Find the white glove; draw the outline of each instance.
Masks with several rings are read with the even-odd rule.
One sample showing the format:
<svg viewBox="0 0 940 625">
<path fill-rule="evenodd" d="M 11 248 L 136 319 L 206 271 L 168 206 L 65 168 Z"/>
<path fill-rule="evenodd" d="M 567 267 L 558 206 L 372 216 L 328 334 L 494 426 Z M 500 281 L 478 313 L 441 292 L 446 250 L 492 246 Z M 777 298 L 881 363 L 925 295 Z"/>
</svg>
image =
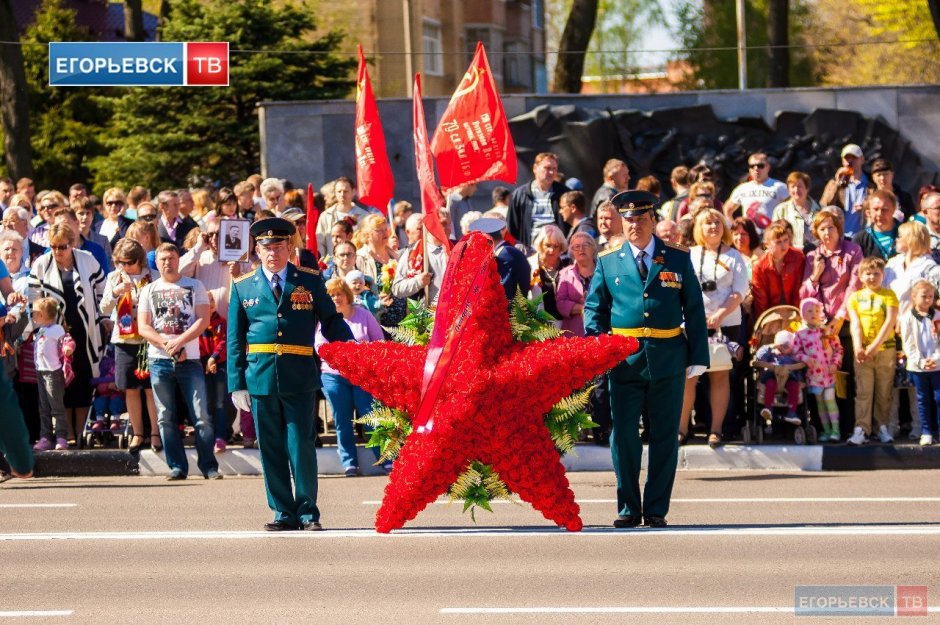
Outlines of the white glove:
<svg viewBox="0 0 940 625">
<path fill-rule="evenodd" d="M 233 391 L 231 398 L 234 405 L 240 410 L 246 412 L 251 412 L 251 405 L 249 392 L 246 390 Z"/>
<path fill-rule="evenodd" d="M 693 365 L 688 367 L 687 368 L 687 379 L 690 379 L 694 377 L 700 376 L 706 372 L 707 367 L 702 365 Z"/>
</svg>

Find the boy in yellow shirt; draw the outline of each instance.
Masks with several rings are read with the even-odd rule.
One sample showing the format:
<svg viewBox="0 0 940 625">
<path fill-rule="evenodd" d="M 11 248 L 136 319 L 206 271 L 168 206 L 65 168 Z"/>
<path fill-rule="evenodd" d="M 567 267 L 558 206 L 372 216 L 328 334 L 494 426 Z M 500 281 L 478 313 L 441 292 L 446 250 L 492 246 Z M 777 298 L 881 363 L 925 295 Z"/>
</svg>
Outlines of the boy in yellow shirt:
<svg viewBox="0 0 940 625">
<path fill-rule="evenodd" d="M 854 350 L 856 386 L 855 411 L 855 426 L 853 434 L 847 441 L 850 445 L 864 445 L 873 433 L 873 420 L 879 424 L 877 434 L 879 442 L 890 443 L 894 441 L 887 424 L 891 408 L 892 392 L 895 377 L 896 357 L 895 330 L 900 303 L 892 289 L 882 287 L 884 275 L 885 261 L 876 257 L 866 257 L 859 265 L 859 277 L 863 287 L 850 296 L 846 307 L 849 313 Z"/>
</svg>

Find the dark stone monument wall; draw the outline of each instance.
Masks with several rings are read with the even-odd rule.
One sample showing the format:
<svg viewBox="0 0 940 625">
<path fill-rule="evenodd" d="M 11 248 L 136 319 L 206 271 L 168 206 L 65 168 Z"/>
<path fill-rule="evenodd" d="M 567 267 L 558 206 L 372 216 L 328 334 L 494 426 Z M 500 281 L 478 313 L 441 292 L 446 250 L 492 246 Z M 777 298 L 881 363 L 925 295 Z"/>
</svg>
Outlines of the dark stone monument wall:
<svg viewBox="0 0 940 625">
<path fill-rule="evenodd" d="M 518 181 L 504 181 L 509 187 L 528 178 L 535 153 L 546 150 L 558 152 L 563 173 L 581 179 L 590 194 L 599 186 L 603 161 L 615 156 L 629 162 L 634 180 L 651 172 L 666 184 L 671 167 L 679 163 L 691 165 L 703 159 L 721 171 L 725 195 L 745 173 L 746 154 L 757 149 L 766 149 L 775 165 L 771 175 L 781 179 L 794 169 L 805 171 L 813 178 L 813 195 L 818 197 L 824 183 L 838 165 L 841 146 L 849 140 L 862 146 L 868 162 L 881 155 L 895 164 L 896 182 L 914 195 L 921 185 L 937 181 L 940 167 L 940 86 L 688 92 L 639 96 L 504 96 L 504 106 L 509 117 L 520 163 Z M 298 186 L 311 182 L 317 185 L 341 175 L 353 176 L 355 172 L 353 142 L 354 102 L 342 101 L 259 103 L 263 174 L 289 179 Z M 414 167 L 410 99 L 386 99 L 378 103 L 396 183 L 396 198 L 415 202 L 419 196 Z M 427 125 L 432 133 L 449 99 L 426 98 Z M 480 209 L 485 209 L 492 184 L 480 185 Z"/>
</svg>

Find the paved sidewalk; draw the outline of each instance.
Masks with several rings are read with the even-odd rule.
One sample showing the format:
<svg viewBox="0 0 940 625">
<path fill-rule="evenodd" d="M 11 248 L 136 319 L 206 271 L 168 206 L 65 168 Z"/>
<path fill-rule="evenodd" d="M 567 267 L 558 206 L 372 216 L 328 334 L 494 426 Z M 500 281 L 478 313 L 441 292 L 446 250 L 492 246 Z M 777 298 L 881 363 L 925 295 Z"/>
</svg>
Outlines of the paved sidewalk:
<svg viewBox="0 0 940 625">
<path fill-rule="evenodd" d="M 740 470 L 771 471 L 837 471 L 892 469 L 940 469 L 940 446 L 922 447 L 907 444 L 889 445 L 872 444 L 860 447 L 842 445 L 810 446 L 786 445 L 750 445 L 728 444 L 714 450 L 704 445 L 688 445 L 680 448 L 678 466 L 680 471 L 717 471 Z M 136 457 L 124 450 L 110 449 L 98 449 L 83 451 L 53 452 L 36 452 L 37 476 L 91 476 L 162 475 L 169 472 L 162 455 L 146 449 Z M 579 444 L 574 452 L 562 459 L 568 471 L 612 471 L 610 448 L 589 444 Z M 232 445 L 225 453 L 218 455 L 221 472 L 226 475 L 261 475 L 258 449 L 242 449 Z M 317 449 L 319 471 L 321 475 L 340 475 L 343 471 L 334 446 Z M 360 466 L 366 475 L 381 475 L 381 468 L 373 466 L 374 457 L 371 451 L 359 446 Z M 196 451 L 188 448 L 189 462 L 195 467 Z M 646 464 L 646 449 L 642 463 Z"/>
</svg>

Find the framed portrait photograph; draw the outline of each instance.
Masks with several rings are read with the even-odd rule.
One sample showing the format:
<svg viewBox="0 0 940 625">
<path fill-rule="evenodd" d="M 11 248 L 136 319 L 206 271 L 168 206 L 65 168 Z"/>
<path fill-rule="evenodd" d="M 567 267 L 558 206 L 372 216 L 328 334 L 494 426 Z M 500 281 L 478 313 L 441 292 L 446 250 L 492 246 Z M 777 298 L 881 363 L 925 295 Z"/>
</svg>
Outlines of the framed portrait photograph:
<svg viewBox="0 0 940 625">
<path fill-rule="evenodd" d="M 242 260 L 247 257 L 249 249 L 249 220 L 240 219 L 220 220 L 218 248 L 220 261 L 229 262 Z"/>
</svg>

